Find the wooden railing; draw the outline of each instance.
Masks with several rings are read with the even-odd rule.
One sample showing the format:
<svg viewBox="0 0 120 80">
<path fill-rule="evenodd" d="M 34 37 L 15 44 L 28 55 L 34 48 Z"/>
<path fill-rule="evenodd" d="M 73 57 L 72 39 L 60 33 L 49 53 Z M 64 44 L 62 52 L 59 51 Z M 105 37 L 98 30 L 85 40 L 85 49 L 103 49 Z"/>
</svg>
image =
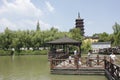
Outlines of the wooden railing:
<svg viewBox="0 0 120 80">
<path fill-rule="evenodd" d="M 112 79 L 110 80 L 120 80 L 120 66 L 116 65 L 111 62 L 107 60 L 105 60 L 105 71 L 106 69 L 109 73 L 111 77 L 112 75 Z"/>
<path fill-rule="evenodd" d="M 69 54 L 65 53 L 67 54 L 62 54 L 56 55 L 53 57 L 49 58 L 50 63 L 50 67 L 51 69 L 55 66 L 66 60 L 68 58 Z"/>
<path fill-rule="evenodd" d="M 92 57 L 89 59 L 89 63 L 88 66 L 90 67 L 95 66 L 95 67 L 99 66 L 104 67 L 104 59 L 105 61 L 106 57 L 100 57 L 98 54 L 96 57 Z"/>
<path fill-rule="evenodd" d="M 104 68 L 104 59 L 106 58 L 101 57 L 100 58 L 98 54 L 97 57 L 91 57 L 89 60 L 89 64 L 87 64 L 87 57 L 77 58 L 75 57 L 71 59 L 62 59 L 56 58 L 58 59 L 51 58 L 50 61 L 50 67 L 51 69 L 58 68 L 75 68 L 76 69 L 90 67 L 99 67 Z"/>
<path fill-rule="evenodd" d="M 67 59 L 69 56 L 69 54 L 65 53 L 67 54 L 62 54 L 56 55 L 54 59 Z"/>
<path fill-rule="evenodd" d="M 49 52 L 48 55 L 48 59 L 54 58 L 55 59 L 64 59 L 68 58 L 69 54 L 68 53 L 60 52 L 52 53 L 54 52 Z"/>
<path fill-rule="evenodd" d="M 116 65 L 117 64 L 112 63 L 110 59 L 105 57 L 99 57 L 99 55 L 96 56 L 98 57 L 91 57 L 89 60 L 89 64 L 87 64 L 87 57 L 85 57 L 79 58 L 75 57 L 71 59 L 70 59 L 66 57 L 68 59 L 66 59 L 63 57 L 62 59 L 59 57 L 55 59 L 56 58 L 51 58 L 50 61 L 50 67 L 51 71 L 53 69 L 72 69 L 70 68 L 74 69 L 87 68 L 102 68 L 106 70 L 104 71 L 106 71 L 111 75 L 107 75 L 109 76 L 112 76 L 112 79 L 111 78 L 111 77 L 110 78 L 110 80 L 115 80 L 120 80 L 120 66 Z"/>
</svg>

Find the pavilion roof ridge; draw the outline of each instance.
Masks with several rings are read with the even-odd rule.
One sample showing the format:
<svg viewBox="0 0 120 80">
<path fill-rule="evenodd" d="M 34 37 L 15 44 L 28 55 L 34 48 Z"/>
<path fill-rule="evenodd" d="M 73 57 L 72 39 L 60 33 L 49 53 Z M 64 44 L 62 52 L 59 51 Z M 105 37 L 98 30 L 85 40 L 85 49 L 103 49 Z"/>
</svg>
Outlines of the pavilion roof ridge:
<svg viewBox="0 0 120 80">
<path fill-rule="evenodd" d="M 46 43 L 51 44 L 80 44 L 81 42 L 70 38 L 66 36 L 63 37 L 49 42 Z"/>
</svg>

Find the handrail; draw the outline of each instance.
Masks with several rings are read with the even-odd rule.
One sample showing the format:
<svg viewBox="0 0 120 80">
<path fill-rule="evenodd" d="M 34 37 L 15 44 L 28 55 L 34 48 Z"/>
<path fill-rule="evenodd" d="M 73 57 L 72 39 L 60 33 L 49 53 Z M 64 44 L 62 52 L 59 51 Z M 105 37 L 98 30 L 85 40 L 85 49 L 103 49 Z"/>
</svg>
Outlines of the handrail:
<svg viewBox="0 0 120 80">
<path fill-rule="evenodd" d="M 105 70 L 107 70 L 109 72 L 113 79 L 111 80 L 120 80 L 120 66 L 119 66 L 115 64 L 110 62 L 111 61 L 105 60 Z"/>
<path fill-rule="evenodd" d="M 89 67 L 93 68 L 98 67 L 98 68 L 102 68 L 109 72 L 112 77 L 112 80 L 120 80 L 120 66 L 113 63 L 111 61 L 108 57 L 108 59 L 105 57 L 99 57 L 99 55 L 96 56 L 98 57 L 91 57 L 89 60 L 89 65 L 86 64 L 87 60 L 87 57 L 75 58 L 70 59 L 66 58 L 68 59 L 62 58 L 63 59 L 57 58 L 51 58 L 50 61 L 50 67 L 51 71 L 53 69 L 59 68 L 57 69 L 61 68 L 60 69 L 64 68 L 68 69 L 71 68 L 75 69 L 86 68 L 91 68 Z M 79 63 L 80 62 L 82 63 Z"/>
</svg>

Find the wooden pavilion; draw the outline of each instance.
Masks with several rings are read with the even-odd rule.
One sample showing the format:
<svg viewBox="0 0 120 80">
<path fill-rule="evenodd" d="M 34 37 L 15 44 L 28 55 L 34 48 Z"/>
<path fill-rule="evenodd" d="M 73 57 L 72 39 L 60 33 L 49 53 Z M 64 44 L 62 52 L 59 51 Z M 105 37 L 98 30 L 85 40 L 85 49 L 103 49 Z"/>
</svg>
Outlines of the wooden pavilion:
<svg viewBox="0 0 120 80">
<path fill-rule="evenodd" d="M 48 55 L 50 59 L 50 70 L 51 74 L 75 74 L 79 75 L 77 74 L 84 75 L 82 74 L 89 75 L 87 74 L 96 75 L 105 75 L 108 79 L 109 80 L 120 80 L 120 66 L 118 66 L 109 61 L 105 56 L 103 57 L 102 55 L 101 58 L 98 54 L 96 57 L 94 56 L 89 59 L 89 64 L 86 64 L 86 59 L 87 59 L 86 57 L 82 57 L 80 56 L 81 54 L 80 45 L 81 47 L 81 42 L 77 41 L 67 37 L 65 37 L 52 41 L 46 43 L 50 45 L 50 51 Z M 70 59 L 68 58 L 69 54 L 69 45 L 76 46 L 78 47 L 78 57 L 82 58 L 81 59 L 77 59 L 76 57 Z M 82 63 L 79 63 L 80 62 Z"/>
<path fill-rule="evenodd" d="M 75 40 L 65 36 L 66 37 L 60 38 L 56 40 L 53 40 L 53 41 L 47 42 L 47 44 L 49 44 L 50 45 L 50 50 L 48 54 L 48 58 L 58 58 L 58 57 L 61 58 L 62 56 L 63 58 L 68 58 L 70 49 L 69 49 L 69 46 L 76 46 L 77 47 L 78 55 L 80 57 L 81 56 L 81 48 L 80 47 L 81 47 L 81 42 Z M 64 56 L 64 57 L 63 56 Z M 66 57 L 65 57 L 66 56 Z"/>
</svg>

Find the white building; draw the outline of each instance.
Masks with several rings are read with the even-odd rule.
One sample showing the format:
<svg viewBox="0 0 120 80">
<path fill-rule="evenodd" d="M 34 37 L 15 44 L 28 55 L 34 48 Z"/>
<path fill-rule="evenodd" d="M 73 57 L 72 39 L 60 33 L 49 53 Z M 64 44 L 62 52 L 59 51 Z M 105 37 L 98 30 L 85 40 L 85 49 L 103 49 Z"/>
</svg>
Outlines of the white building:
<svg viewBox="0 0 120 80">
<path fill-rule="evenodd" d="M 112 47 L 111 46 L 111 42 L 95 42 L 97 43 L 92 43 L 91 47 L 92 46 L 93 53 L 98 53 L 99 51 L 99 49 L 108 48 Z"/>
</svg>

